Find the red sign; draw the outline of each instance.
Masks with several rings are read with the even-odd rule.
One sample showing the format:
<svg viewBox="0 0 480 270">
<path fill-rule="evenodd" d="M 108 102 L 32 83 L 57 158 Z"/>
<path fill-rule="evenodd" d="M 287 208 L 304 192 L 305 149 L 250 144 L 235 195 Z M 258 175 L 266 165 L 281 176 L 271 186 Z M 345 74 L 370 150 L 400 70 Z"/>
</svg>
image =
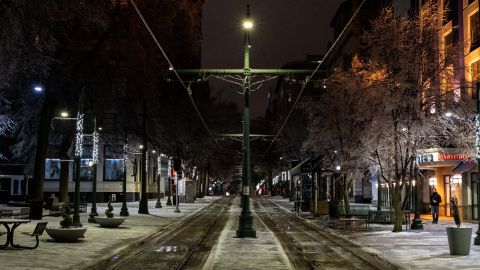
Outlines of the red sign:
<svg viewBox="0 0 480 270">
<path fill-rule="evenodd" d="M 177 172 L 174 170 L 172 170 L 172 176 L 175 176 L 173 177 L 177 176 Z"/>
<path fill-rule="evenodd" d="M 466 154 L 465 153 L 461 154 L 450 154 L 440 153 L 440 155 L 439 160 L 443 161 L 452 160 L 465 160 L 469 158 L 470 157 Z"/>
</svg>

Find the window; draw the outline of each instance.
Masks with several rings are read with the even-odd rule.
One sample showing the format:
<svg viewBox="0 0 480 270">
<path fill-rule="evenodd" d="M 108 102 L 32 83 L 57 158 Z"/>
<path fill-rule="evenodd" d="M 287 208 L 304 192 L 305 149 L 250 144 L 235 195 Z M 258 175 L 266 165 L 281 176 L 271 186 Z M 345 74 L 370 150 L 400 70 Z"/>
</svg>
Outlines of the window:
<svg viewBox="0 0 480 270">
<path fill-rule="evenodd" d="M 472 84 L 476 83 L 475 82 L 480 80 L 480 60 L 473 63 L 470 68 Z M 476 98 L 475 88 L 471 88 L 468 90 L 472 93 L 469 94 L 473 97 L 471 98 Z"/>
<path fill-rule="evenodd" d="M 90 166 L 92 161 L 93 163 L 92 156 L 92 152 L 93 148 L 90 144 L 90 146 L 83 146 L 82 159 L 81 157 L 80 168 L 80 181 L 92 181 L 93 179 L 93 168 L 94 167 Z"/>
<path fill-rule="evenodd" d="M 454 55 L 453 54 L 453 38 L 452 31 L 450 32 L 444 36 L 444 47 L 445 65 L 447 65 L 452 64 L 453 62 Z"/>
<path fill-rule="evenodd" d="M 448 22 L 453 20 L 454 10 L 453 0 L 445 0 L 443 4 L 444 14 L 444 24 L 447 24 Z"/>
<path fill-rule="evenodd" d="M 107 145 L 104 149 L 104 181 L 123 181 L 123 157 L 122 152 L 123 146 L 115 146 Z"/>
<path fill-rule="evenodd" d="M 480 24 L 479 13 L 477 10 L 477 12 L 470 16 L 470 40 L 471 44 L 470 51 L 474 50 L 475 49 L 479 46 L 480 30 Z"/>
<path fill-rule="evenodd" d="M 60 170 L 61 166 L 60 159 L 46 159 L 45 162 L 45 181 L 56 181 L 60 180 Z"/>
</svg>

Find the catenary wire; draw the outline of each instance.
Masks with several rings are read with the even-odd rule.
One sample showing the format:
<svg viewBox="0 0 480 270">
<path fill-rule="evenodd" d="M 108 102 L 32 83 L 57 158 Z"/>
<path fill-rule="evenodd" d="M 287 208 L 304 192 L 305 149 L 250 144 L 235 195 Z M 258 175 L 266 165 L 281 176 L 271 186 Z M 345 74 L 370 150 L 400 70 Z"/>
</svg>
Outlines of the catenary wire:
<svg viewBox="0 0 480 270">
<path fill-rule="evenodd" d="M 346 31 L 350 26 L 354 19 L 357 15 L 363 5 L 367 0 L 363 0 L 355 11 L 352 16 L 339 35 L 335 41 L 313 71 L 310 76 L 307 76 L 302 86 L 299 94 L 296 99 L 294 103 L 278 131 L 268 147 L 265 152 L 267 154 L 279 136 L 289 119 L 295 107 L 299 101 L 301 97 L 303 92 L 311 78 L 316 74 L 326 59 L 344 35 Z"/>
<path fill-rule="evenodd" d="M 153 32 L 146 21 L 138 7 L 134 1 L 135 0 L 129 0 L 132 5 L 142 21 L 144 25 L 164 57 L 167 62 L 169 65 L 169 69 L 174 72 L 175 75 L 178 79 L 183 87 L 187 92 L 189 98 L 193 106 L 196 111 L 198 116 L 215 144 L 218 144 L 215 138 L 212 133 L 208 127 L 197 106 L 195 102 L 194 101 L 189 89 L 178 73 L 175 69 L 170 59 L 169 58 Z"/>
</svg>

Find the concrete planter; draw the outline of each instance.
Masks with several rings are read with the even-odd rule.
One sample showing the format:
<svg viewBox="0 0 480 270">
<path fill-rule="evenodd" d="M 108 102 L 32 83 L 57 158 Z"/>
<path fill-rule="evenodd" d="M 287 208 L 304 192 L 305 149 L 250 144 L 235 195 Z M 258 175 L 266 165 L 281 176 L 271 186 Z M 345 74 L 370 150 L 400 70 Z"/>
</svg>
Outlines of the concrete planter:
<svg viewBox="0 0 480 270">
<path fill-rule="evenodd" d="M 111 217 L 113 218 L 105 217 L 95 217 L 95 219 L 96 223 L 100 225 L 101 227 L 112 228 L 118 227 L 120 225 L 124 222 L 125 218 L 126 217 Z"/>
<path fill-rule="evenodd" d="M 58 242 L 74 242 L 80 238 L 84 238 L 84 233 L 86 232 L 87 228 L 81 227 L 59 228 L 51 227 L 46 227 L 45 230 L 49 236 Z"/>
<path fill-rule="evenodd" d="M 451 255 L 469 255 L 471 244 L 472 228 L 466 227 L 446 227 L 447 232 L 448 242 Z"/>
</svg>

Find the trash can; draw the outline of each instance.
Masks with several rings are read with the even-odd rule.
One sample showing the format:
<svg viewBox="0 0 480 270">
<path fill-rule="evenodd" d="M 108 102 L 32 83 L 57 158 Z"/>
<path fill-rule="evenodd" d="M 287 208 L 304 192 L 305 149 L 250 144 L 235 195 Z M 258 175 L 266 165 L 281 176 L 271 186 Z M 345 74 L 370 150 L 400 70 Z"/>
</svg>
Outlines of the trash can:
<svg viewBox="0 0 480 270">
<path fill-rule="evenodd" d="M 43 200 L 32 200 L 28 203 L 30 204 L 30 209 L 29 218 L 33 220 L 41 220 L 43 216 Z"/>
</svg>

